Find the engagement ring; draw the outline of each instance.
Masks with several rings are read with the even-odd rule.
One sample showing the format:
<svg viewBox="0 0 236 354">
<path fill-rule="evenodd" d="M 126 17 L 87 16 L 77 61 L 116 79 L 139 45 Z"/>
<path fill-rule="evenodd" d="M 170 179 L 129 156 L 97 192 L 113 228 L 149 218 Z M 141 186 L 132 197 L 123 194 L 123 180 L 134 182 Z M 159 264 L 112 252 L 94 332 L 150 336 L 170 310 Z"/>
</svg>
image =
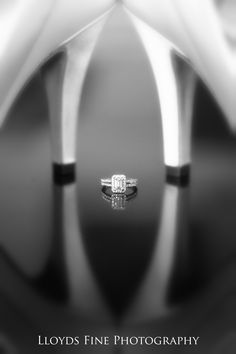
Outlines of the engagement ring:
<svg viewBox="0 0 236 354">
<path fill-rule="evenodd" d="M 101 184 L 103 188 L 103 191 L 106 192 L 106 188 L 110 188 L 112 193 L 117 194 L 127 194 L 129 188 L 130 189 L 137 191 L 137 186 L 138 180 L 133 178 L 127 178 L 125 175 L 121 174 L 119 175 L 114 175 L 110 178 L 102 178 L 101 180 Z M 128 195 L 130 194 L 129 192 Z"/>
<path fill-rule="evenodd" d="M 112 209 L 119 210 L 124 210 L 128 201 L 133 198 L 137 195 L 137 186 L 138 180 L 133 178 L 128 178 L 122 174 L 114 175 L 110 178 L 102 178 L 101 181 L 102 191 L 103 197 L 106 201 L 111 202 Z"/>
</svg>

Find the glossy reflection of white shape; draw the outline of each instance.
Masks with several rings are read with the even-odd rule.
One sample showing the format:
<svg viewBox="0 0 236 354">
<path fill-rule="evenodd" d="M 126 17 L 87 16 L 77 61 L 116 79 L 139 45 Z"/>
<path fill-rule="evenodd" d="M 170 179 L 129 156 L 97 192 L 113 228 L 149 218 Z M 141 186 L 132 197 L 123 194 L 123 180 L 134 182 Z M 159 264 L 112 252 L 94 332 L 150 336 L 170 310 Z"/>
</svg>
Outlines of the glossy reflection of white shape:
<svg viewBox="0 0 236 354">
<path fill-rule="evenodd" d="M 103 321 L 109 319 L 109 315 L 105 303 L 104 303 L 95 278 L 91 270 L 85 251 L 78 219 L 77 205 L 76 198 L 77 197 L 75 184 L 71 184 L 62 187 L 62 220 L 64 240 L 65 254 L 67 269 L 68 282 L 70 295 L 70 304 L 73 308 L 83 312 L 86 316 L 89 315 L 96 318 L 102 318 Z"/>
<path fill-rule="evenodd" d="M 1 212 L 0 244 L 0 250 L 6 255 L 8 260 L 16 267 L 19 272 L 30 279 L 36 279 L 44 270 L 49 259 L 52 242 L 51 222 L 52 212 L 50 204 L 51 198 L 50 187 L 43 185 L 37 175 L 37 170 L 31 174 L 31 178 L 25 178 L 22 176 L 17 180 L 18 186 L 13 182 L 15 177 L 20 170 L 17 167 L 11 170 L 12 176 L 8 177 L 8 182 L 2 186 L 2 192 L 0 202 L 4 207 Z M 23 148 L 22 157 L 24 154 L 24 148 L 26 156 L 29 153 L 28 148 L 32 153 L 32 159 L 35 155 L 40 160 L 40 156 L 33 153 L 38 149 L 42 148 L 41 135 L 34 137 L 34 144 L 27 145 Z M 17 159 L 20 155 L 16 154 L 13 161 L 17 164 Z M 29 165 L 34 166 L 31 160 L 27 162 Z M 9 152 L 15 153 L 15 149 L 10 149 Z M 37 183 L 29 182 L 31 180 Z"/>
<path fill-rule="evenodd" d="M 186 211 L 186 189 L 166 183 L 164 190 L 160 225 L 157 234 L 157 240 L 153 255 L 152 261 L 135 300 L 128 312 L 125 321 L 130 322 L 141 322 L 146 320 L 162 318 L 177 310 L 167 304 L 167 297 L 176 254 L 176 247 L 178 238 L 186 226 L 186 215 L 184 215 Z"/>
</svg>

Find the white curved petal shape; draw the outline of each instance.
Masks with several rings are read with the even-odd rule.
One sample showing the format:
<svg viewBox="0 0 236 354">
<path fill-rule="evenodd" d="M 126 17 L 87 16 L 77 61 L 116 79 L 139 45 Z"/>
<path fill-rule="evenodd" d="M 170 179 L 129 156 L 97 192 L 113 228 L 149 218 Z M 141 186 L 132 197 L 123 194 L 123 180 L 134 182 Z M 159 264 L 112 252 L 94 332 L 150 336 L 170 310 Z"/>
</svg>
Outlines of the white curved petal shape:
<svg viewBox="0 0 236 354">
<path fill-rule="evenodd" d="M 172 43 L 176 47 L 189 59 L 193 67 L 205 82 L 224 112 L 227 119 L 232 128 L 236 129 L 236 101 L 235 97 L 236 89 L 236 58 L 234 42 L 236 38 L 236 2 L 233 0 L 207 0 L 203 1 L 195 0 L 123 0 L 126 7 L 135 15 L 144 21 Z"/>
</svg>

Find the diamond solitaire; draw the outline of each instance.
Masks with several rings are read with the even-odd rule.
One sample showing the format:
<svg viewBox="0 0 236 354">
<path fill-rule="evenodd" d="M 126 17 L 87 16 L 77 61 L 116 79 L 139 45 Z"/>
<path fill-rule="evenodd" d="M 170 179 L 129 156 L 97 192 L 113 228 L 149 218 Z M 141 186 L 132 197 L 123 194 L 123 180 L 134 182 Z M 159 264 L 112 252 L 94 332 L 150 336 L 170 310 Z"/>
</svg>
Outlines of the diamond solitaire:
<svg viewBox="0 0 236 354">
<path fill-rule="evenodd" d="M 126 176 L 124 175 L 113 175 L 111 179 L 111 188 L 113 193 L 121 194 L 126 192 Z"/>
</svg>

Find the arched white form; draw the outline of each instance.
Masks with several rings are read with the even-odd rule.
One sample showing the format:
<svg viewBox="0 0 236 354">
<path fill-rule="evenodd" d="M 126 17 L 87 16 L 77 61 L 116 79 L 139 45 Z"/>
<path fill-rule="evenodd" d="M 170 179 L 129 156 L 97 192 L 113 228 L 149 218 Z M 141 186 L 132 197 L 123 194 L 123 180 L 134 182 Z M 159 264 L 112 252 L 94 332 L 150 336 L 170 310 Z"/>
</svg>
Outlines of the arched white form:
<svg viewBox="0 0 236 354">
<path fill-rule="evenodd" d="M 28 0 L 24 1 L 20 0 L 3 0 L 0 4 L 0 31 L 1 35 L 0 46 L 0 75 L 1 79 L 0 86 L 0 126 L 4 121 L 8 110 L 13 100 L 19 89 L 18 78 L 32 48 L 34 43 L 38 38 L 45 25 L 52 10 L 53 4 L 55 0 L 44 1 L 37 11 L 37 16 L 32 16 L 38 3 L 37 0 Z"/>
<path fill-rule="evenodd" d="M 178 62 L 173 45 L 161 35 L 129 12 L 130 15 L 142 39 L 150 61 L 153 71 L 159 97 L 161 110 L 165 166 L 177 168 L 177 174 L 181 172 L 181 168 L 190 164 L 191 160 L 191 128 L 193 103 L 195 88 L 195 75 L 192 69 L 184 62 Z M 184 55 L 176 48 L 180 56 Z"/>
<path fill-rule="evenodd" d="M 175 169 L 180 169 L 191 162 L 191 150 L 190 145 L 191 137 L 191 112 L 190 105 L 193 104 L 194 82 L 190 67 L 202 78 L 220 106 L 232 130 L 236 130 L 236 102 L 235 98 L 236 86 L 236 60 L 235 47 L 232 42 L 236 37 L 236 25 L 233 20 L 236 16 L 236 3 L 231 0 L 208 0 L 204 1 L 192 0 L 123 0 L 125 8 L 131 17 L 142 40 L 150 61 L 153 71 L 159 96 L 162 116 L 164 147 L 164 156 L 165 164 Z M 188 74 L 178 73 L 173 62 L 174 53 L 183 57 L 189 64 Z M 175 174 L 182 173 L 177 170 Z"/>
<path fill-rule="evenodd" d="M 219 10 L 221 18 L 222 23 L 226 34 L 229 38 L 231 40 L 235 43 L 236 39 L 236 4 L 234 0 L 215 0 Z"/>
<path fill-rule="evenodd" d="M 57 54 L 64 54 L 64 63 L 55 61 L 56 69 L 50 66 L 53 72 L 57 71 L 54 86 L 54 95 L 49 93 L 50 112 L 53 130 L 59 129 L 52 134 L 53 163 L 61 166 L 75 164 L 75 140 L 76 124 L 83 83 L 93 50 L 99 35 L 112 10 L 116 4 L 116 0 L 102 0 L 98 2 L 91 0 L 8 0 L 3 0 L 0 4 L 0 30 L 1 35 L 0 46 L 0 127 L 4 122 L 17 96 L 35 72 L 41 68 L 46 62 Z M 67 84 L 71 81 L 72 85 Z"/>
<path fill-rule="evenodd" d="M 195 0 L 188 1 L 184 0 L 177 0 L 174 4 L 176 9 L 181 19 L 185 30 L 192 42 L 198 54 L 196 57 L 188 56 L 192 64 L 203 79 L 215 97 L 218 103 L 222 109 L 228 122 L 234 131 L 236 128 L 236 102 L 235 98 L 236 86 L 236 60 L 235 47 L 228 41 L 229 27 L 231 39 L 236 30 L 236 25 L 228 14 L 230 10 L 236 18 L 236 3 L 233 4 L 231 0 L 223 0 L 221 6 L 217 6 L 216 0 L 210 0 L 202 2 Z M 231 6 L 225 6 L 231 2 Z M 235 34 L 234 40 L 236 40 Z"/>
<path fill-rule="evenodd" d="M 0 61 L 4 54 L 6 59 L 6 54 L 11 55 L 16 51 L 20 50 L 20 45 L 24 51 L 24 45 L 30 44 L 32 47 L 32 40 L 37 38 L 42 27 L 45 23 L 51 11 L 53 4 L 55 0 L 50 0 L 46 2 L 38 8 L 37 16 L 33 20 L 35 26 L 31 26 L 32 18 L 32 14 L 38 1 L 34 0 L 1 0 L 0 4 L 1 12 L 0 19 L 1 17 L 0 26 L 1 39 L 0 48 Z M 25 34 L 24 43 L 18 41 L 16 36 L 23 33 Z M 31 30 L 26 33 L 26 26 L 32 27 Z M 6 52 L 6 50 L 10 50 L 10 49 L 14 52 Z"/>
</svg>

